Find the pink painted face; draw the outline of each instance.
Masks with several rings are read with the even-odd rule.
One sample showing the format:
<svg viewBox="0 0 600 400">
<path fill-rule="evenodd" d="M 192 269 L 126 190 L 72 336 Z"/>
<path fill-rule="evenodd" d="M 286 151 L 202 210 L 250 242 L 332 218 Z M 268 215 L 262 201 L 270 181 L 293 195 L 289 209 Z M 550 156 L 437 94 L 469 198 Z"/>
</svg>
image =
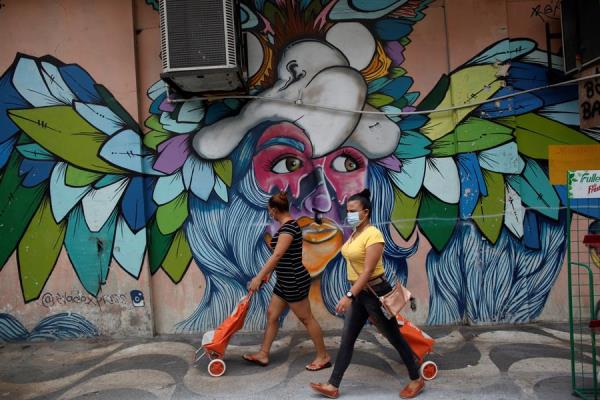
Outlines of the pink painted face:
<svg viewBox="0 0 600 400">
<path fill-rule="evenodd" d="M 312 145 L 302 129 L 290 122 L 281 122 L 267 128 L 258 142 L 253 164 L 257 181 L 262 190 L 269 193 L 275 188 L 288 191 L 297 205 L 293 216 L 312 215 L 315 209 L 339 223 L 339 206 L 343 205 L 348 197 L 362 190 L 365 186 L 367 174 L 368 159 L 357 149 L 349 147 L 342 147 L 322 157 L 312 158 Z M 331 203 L 337 198 L 338 208 Z"/>
<path fill-rule="evenodd" d="M 322 157 L 313 158 L 311 141 L 299 127 L 289 122 L 282 122 L 273 125 L 266 129 L 258 141 L 253 162 L 253 166 L 257 183 L 262 190 L 268 193 L 278 190 L 284 190 L 292 195 L 290 211 L 303 231 L 303 263 L 312 276 L 318 276 L 337 254 L 350 230 L 342 227 L 341 221 L 345 214 L 344 206 L 348 197 L 362 190 L 366 184 L 368 160 L 360 151 L 350 147 L 340 148 Z M 266 241 L 274 232 L 274 226 L 269 226 L 266 233 Z M 316 210 L 320 214 L 320 221 L 313 219 Z"/>
</svg>

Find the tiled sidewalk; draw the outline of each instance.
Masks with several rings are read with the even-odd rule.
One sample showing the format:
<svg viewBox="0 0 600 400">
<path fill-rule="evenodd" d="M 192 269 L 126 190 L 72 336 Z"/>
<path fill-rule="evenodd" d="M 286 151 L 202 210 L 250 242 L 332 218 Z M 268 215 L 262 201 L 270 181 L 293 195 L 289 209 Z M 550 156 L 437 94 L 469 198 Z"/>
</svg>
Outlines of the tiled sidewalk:
<svg viewBox="0 0 600 400">
<path fill-rule="evenodd" d="M 320 399 L 307 387 L 310 381 L 326 381 L 332 369 L 315 372 L 305 371 L 304 367 L 312 358 L 312 345 L 305 332 L 284 333 L 278 336 L 269 366 L 263 368 L 249 364 L 240 358 L 243 353 L 257 349 L 262 335 L 254 333 L 239 333 L 233 338 L 225 356 L 227 367 L 225 375 L 219 378 L 210 377 L 206 371 L 207 361 L 203 359 L 197 367 L 192 365 L 193 355 L 200 342 L 200 337 L 184 336 L 158 337 L 150 339 L 96 339 L 47 343 L 17 343 L 0 345 L 0 399 L 131 399 Z M 431 327 L 426 331 L 438 340 L 433 354 L 429 358 L 437 363 L 440 369 L 439 376 L 428 384 L 420 399 L 570 399 L 570 360 L 568 326 L 561 324 L 529 324 L 520 326 L 458 327 Z M 409 378 L 397 355 L 381 335 L 369 328 L 364 330 L 356 345 L 353 361 L 345 376 L 341 389 L 343 399 L 393 399 Z M 326 344 L 332 355 L 336 353 L 340 332 L 327 332 Z"/>
</svg>

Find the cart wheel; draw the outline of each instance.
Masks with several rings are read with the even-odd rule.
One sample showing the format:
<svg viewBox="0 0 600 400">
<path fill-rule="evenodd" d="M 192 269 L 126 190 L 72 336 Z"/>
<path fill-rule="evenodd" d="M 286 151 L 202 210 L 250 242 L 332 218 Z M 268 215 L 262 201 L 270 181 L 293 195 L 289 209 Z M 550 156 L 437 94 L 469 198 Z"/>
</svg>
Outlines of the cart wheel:
<svg viewBox="0 0 600 400">
<path fill-rule="evenodd" d="M 226 366 L 225 362 L 221 359 L 214 359 L 209 362 L 208 367 L 208 372 L 211 376 L 215 377 L 219 377 L 223 375 L 224 374 L 226 370 Z"/>
<path fill-rule="evenodd" d="M 421 365 L 420 370 L 420 374 L 423 378 L 424 379 L 428 381 L 435 379 L 438 373 L 438 368 L 436 363 L 431 361 L 426 361 Z"/>
</svg>

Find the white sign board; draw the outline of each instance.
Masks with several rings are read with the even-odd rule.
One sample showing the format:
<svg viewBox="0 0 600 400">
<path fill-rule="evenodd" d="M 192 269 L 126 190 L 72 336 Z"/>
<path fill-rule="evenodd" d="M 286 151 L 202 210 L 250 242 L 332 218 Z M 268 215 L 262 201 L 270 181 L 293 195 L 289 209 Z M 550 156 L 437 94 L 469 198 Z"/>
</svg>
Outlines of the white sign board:
<svg viewBox="0 0 600 400">
<path fill-rule="evenodd" d="M 600 170 L 583 170 L 579 171 L 575 171 L 569 172 L 569 197 L 573 199 L 579 199 L 600 198 Z"/>
</svg>

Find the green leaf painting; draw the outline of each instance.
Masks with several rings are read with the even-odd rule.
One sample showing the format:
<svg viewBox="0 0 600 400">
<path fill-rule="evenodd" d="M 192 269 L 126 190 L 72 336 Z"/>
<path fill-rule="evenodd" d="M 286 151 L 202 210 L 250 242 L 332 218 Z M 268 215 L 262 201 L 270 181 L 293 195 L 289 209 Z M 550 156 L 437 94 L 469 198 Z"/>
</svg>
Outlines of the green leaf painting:
<svg viewBox="0 0 600 400">
<path fill-rule="evenodd" d="M 162 264 L 163 269 L 174 283 L 178 283 L 183 277 L 192 259 L 192 253 L 190 247 L 183 231 L 184 230 L 179 230 L 176 234 L 168 252 Z"/>
<path fill-rule="evenodd" d="M 19 240 L 22 236 L 43 198 L 45 192 L 47 188 L 47 184 L 41 184 L 31 188 L 25 187 L 21 185 L 21 180 L 19 176 L 19 165 L 21 158 L 18 152 L 14 152 L 11 157 L 0 182 L 0 269 L 4 266 L 16 247 Z"/>
<path fill-rule="evenodd" d="M 107 173 L 120 173 L 122 170 L 104 161 L 98 156 L 100 148 L 109 137 L 95 128 L 86 121 L 70 106 L 53 106 L 39 108 L 12 110 L 8 112 L 11 119 L 27 134 L 48 151 L 74 165 L 91 171 Z"/>
<path fill-rule="evenodd" d="M 56 223 L 53 216 L 49 198 L 45 197 L 28 226 L 18 245 L 17 254 L 19 270 L 24 299 L 27 302 L 37 299 L 53 269 L 62 248 L 66 230 L 66 222 Z"/>
<path fill-rule="evenodd" d="M 452 234 L 458 217 L 458 204 L 448 204 L 443 202 L 427 192 L 422 195 L 421 206 L 418 213 L 418 223 L 420 228 L 429 240 L 434 248 L 438 251 L 442 251 Z"/>
<path fill-rule="evenodd" d="M 483 234 L 491 243 L 495 243 L 499 236 L 503 225 L 503 221 L 505 205 L 505 186 L 503 174 L 483 170 L 483 174 L 487 189 L 487 196 L 481 196 L 478 201 L 472 213 L 472 218 Z"/>
</svg>

